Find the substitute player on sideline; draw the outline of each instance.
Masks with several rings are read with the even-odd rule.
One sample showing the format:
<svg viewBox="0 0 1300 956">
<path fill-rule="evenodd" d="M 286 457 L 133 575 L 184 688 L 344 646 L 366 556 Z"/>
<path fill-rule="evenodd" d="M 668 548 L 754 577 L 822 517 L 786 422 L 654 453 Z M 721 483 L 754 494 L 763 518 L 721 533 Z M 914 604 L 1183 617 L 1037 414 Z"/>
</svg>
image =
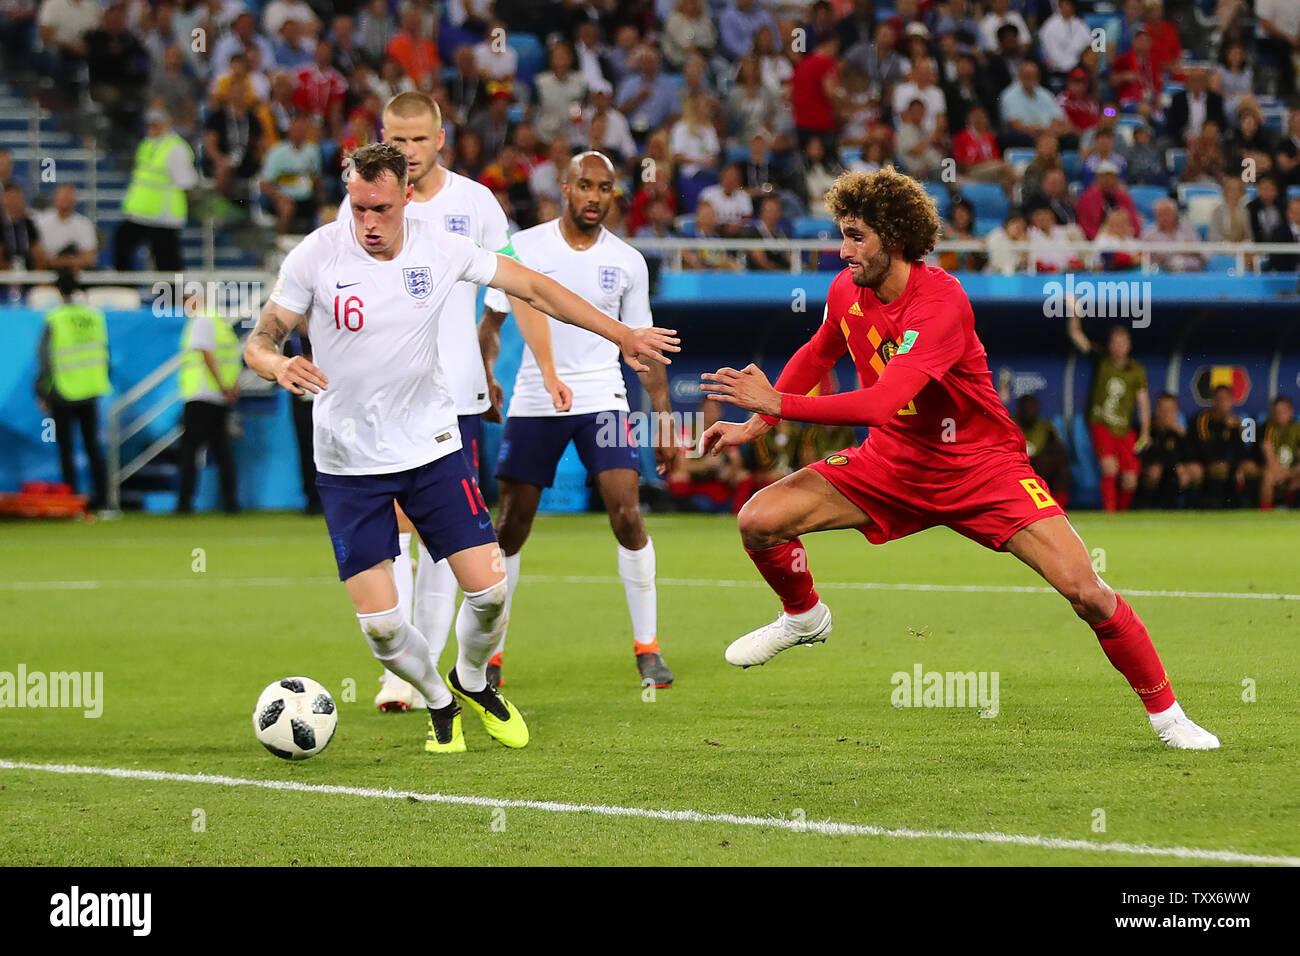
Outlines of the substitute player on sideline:
<svg viewBox="0 0 1300 956">
<path fill-rule="evenodd" d="M 825 200 L 842 233 L 841 257 L 850 264 L 831 284 L 823 324 L 787 364 L 774 388 L 756 366 L 703 375 L 705 392 L 757 414 L 743 424 L 716 423 L 701 438 L 701 450 L 717 451 L 758 438 L 781 417 L 820 424 L 871 426 L 867 441 L 795 472 L 751 498 L 738 516 L 743 545 L 785 609 L 776 621 L 735 640 L 724 653 L 728 662 L 744 667 L 765 663 L 785 648 L 824 640 L 831 630 L 831 613 L 817 594 L 799 537 L 807 532 L 857 527 L 872 543 L 878 544 L 943 524 L 991 549 L 1009 551 L 1042 575 L 1095 631 L 1105 654 L 1138 694 L 1160 739 L 1175 749 L 1214 749 L 1220 741 L 1184 715 L 1146 629 L 1129 604 L 1097 577 L 1085 546 L 1029 465 L 1023 438 L 998 399 L 967 296 L 956 278 L 921 261 L 933 248 L 942 227 L 933 202 L 916 181 L 888 168 L 873 174 L 849 173 L 837 178 Z M 830 396 L 806 395 L 848 349 L 864 388 Z"/>
<path fill-rule="evenodd" d="M 642 683 L 667 688 L 675 677 L 662 658 L 657 638 L 657 606 L 654 547 L 644 528 L 639 505 L 639 456 L 628 418 L 627 389 L 614 347 L 589 331 L 549 322 L 555 370 L 572 391 L 571 407 L 556 408 L 535 353 L 527 350 L 518 371 L 496 469 L 500 492 L 498 534 L 507 564 L 508 608 L 519 579 L 521 550 L 531 530 L 543 489 L 552 485 L 559 461 L 571 440 L 602 496 L 617 543 L 617 565 L 632 622 L 635 658 Z M 598 151 L 575 155 L 565 171 L 562 187 L 564 202 L 560 218 L 517 233 L 513 244 L 520 260 L 543 269 L 613 319 L 630 328 L 651 327 L 648 271 L 643 255 L 602 227 L 614 197 L 615 170 L 609 159 Z M 640 374 L 656 415 L 655 452 L 658 472 L 671 471 L 677 456 L 666 370 L 656 363 Z M 488 677 L 500 679 L 501 655 L 494 656 Z"/>
<path fill-rule="evenodd" d="M 244 353 L 248 366 L 294 393 L 313 391 L 314 453 L 322 504 L 339 571 L 353 601 L 361 628 L 376 658 L 423 693 L 431 716 L 426 751 L 455 752 L 466 750 L 455 697 L 478 714 L 489 734 L 509 747 L 526 746 L 529 734 L 519 711 L 486 682 L 485 667 L 507 623 L 505 575 L 490 516 L 463 455 L 455 410 L 438 356 L 437 327 L 454 283 L 468 281 L 499 288 L 549 314 L 611 338 L 634 368 L 645 370 L 638 356 L 667 361 L 660 350 L 675 351 L 677 339 L 663 329 L 631 329 L 613 321 L 552 280 L 428 222 L 403 216 L 412 193 L 404 155 L 391 144 L 372 144 L 355 152 L 347 186 L 354 216 L 314 230 L 289 254 Z M 465 597 L 457 616 L 458 660 L 443 683 L 423 634 L 400 614 L 391 563 L 398 547 L 394 499 L 403 507 L 435 560 L 447 558 Z M 305 329 L 313 345 L 315 363 L 279 351 L 293 329 Z"/>
<path fill-rule="evenodd" d="M 446 169 L 437 161 L 446 139 L 438 104 L 425 94 L 413 91 L 394 96 L 383 109 L 382 140 L 397 147 L 406 158 L 413 195 L 405 213 L 408 218 L 430 220 L 444 231 L 468 237 L 485 249 L 513 257 L 506 215 L 492 193 L 483 185 Z M 475 314 L 479 286 L 459 281 L 449 293 L 438 331 L 438 350 L 458 418 L 463 454 L 477 479 L 483 419 L 500 423 L 501 388 L 480 346 Z M 438 661 L 446 645 L 456 607 L 457 583 L 447 560 L 435 561 L 413 530 L 409 519 L 397 504 L 400 552 L 394 568 L 400 611 L 429 640 L 433 661 Z M 557 408 L 563 404 L 564 386 L 555 378 L 544 314 L 520 310 L 517 319 L 525 341 L 539 354 L 545 354 L 551 373 L 544 383 Z M 425 706 L 416 688 L 385 668 L 374 703 L 383 712 L 401 712 Z M 498 330 L 511 303 L 498 289 L 487 290 L 484 314 Z M 349 220 L 352 214 L 349 198 L 345 196 L 337 218 Z M 412 574 L 413 544 L 418 548 L 419 562 Z"/>
</svg>

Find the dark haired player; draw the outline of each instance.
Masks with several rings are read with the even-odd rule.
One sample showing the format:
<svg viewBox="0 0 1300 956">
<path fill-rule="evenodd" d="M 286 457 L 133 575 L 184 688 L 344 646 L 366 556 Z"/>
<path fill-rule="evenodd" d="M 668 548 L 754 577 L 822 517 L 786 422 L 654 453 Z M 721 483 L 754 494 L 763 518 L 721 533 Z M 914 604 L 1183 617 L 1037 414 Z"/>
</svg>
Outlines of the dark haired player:
<svg viewBox="0 0 1300 956">
<path fill-rule="evenodd" d="M 921 261 L 933 248 L 941 228 L 934 205 L 917 182 L 887 167 L 875 174 L 842 174 L 827 193 L 826 204 L 842 232 L 841 256 L 849 265 L 831 284 L 823 322 L 811 340 L 794 355 L 773 387 L 756 366 L 704 375 L 704 391 L 756 414 L 743 424 L 718 422 L 701 437 L 701 450 L 713 452 L 756 439 L 781 417 L 820 424 L 870 426 L 868 441 L 806 467 L 758 493 L 739 513 L 739 526 L 745 548 L 784 606 L 777 620 L 732 642 L 725 659 L 741 667 L 763 664 L 788 647 L 826 640 L 832 615 L 817 593 L 799 537 L 805 532 L 857 528 L 875 545 L 942 524 L 991 549 L 1009 551 L 1042 575 L 1095 631 L 1105 654 L 1139 695 L 1162 742 L 1180 749 L 1214 749 L 1220 741 L 1184 715 L 1146 629 L 1129 604 L 1098 578 L 1084 545 L 1028 463 L 1024 440 L 999 400 L 967 297 L 956 278 Z M 847 350 L 857 366 L 863 389 L 827 396 L 806 394 Z"/>
<path fill-rule="evenodd" d="M 634 369 L 645 369 L 638 356 L 666 361 L 660 350 L 675 351 L 676 339 L 664 329 L 631 329 L 607 317 L 558 283 L 435 223 L 404 216 L 413 191 L 404 154 L 391 144 L 373 144 L 355 151 L 347 187 L 353 215 L 317 229 L 290 252 L 244 353 L 249 367 L 295 394 L 313 391 L 314 453 L 320 496 L 339 571 L 353 601 L 361 629 L 376 659 L 422 692 L 431 715 L 425 750 L 448 753 L 466 750 L 454 695 L 480 716 L 488 733 L 508 747 L 525 747 L 530 736 L 519 711 L 486 682 L 486 665 L 507 624 L 505 571 L 491 519 L 463 455 L 455 407 L 438 354 L 438 327 L 453 286 L 462 280 L 498 288 L 544 312 L 612 339 Z M 425 638 L 400 612 L 391 562 L 399 549 L 394 499 L 403 508 L 435 560 L 447 559 L 465 596 L 457 617 L 458 660 L 444 684 Z M 313 345 L 313 361 L 279 352 L 292 330 L 305 330 Z"/>
</svg>

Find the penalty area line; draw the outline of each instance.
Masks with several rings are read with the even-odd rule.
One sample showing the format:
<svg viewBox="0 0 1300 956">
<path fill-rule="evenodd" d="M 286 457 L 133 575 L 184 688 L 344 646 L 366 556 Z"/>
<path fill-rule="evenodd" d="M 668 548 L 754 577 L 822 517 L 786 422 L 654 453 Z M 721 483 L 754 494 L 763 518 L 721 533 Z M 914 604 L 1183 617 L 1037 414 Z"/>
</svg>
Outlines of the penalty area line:
<svg viewBox="0 0 1300 956">
<path fill-rule="evenodd" d="M 680 810 L 660 810 L 612 805 L 458 795 L 241 778 L 209 774 L 192 774 L 136 769 L 36 763 L 0 760 L 0 769 L 70 775 L 99 776 L 133 780 L 260 788 L 267 790 L 478 807 L 516 809 L 545 812 L 766 828 L 831 836 L 859 836 L 1014 845 L 1053 850 L 1068 850 L 1148 857 L 1163 857 L 1219 863 L 1300 866 L 1300 857 L 1268 855 L 1179 846 L 1159 846 L 1121 842 L 1102 842 L 1021 834 L 877 827 L 873 825 Z"/>
</svg>

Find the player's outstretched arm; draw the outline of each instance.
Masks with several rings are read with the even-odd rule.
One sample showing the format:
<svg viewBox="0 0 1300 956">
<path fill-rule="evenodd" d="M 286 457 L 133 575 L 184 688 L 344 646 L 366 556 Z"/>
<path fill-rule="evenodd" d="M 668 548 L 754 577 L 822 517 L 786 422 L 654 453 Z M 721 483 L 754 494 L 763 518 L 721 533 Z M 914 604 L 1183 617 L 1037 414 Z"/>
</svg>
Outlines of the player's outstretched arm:
<svg viewBox="0 0 1300 956">
<path fill-rule="evenodd" d="M 263 309 L 256 326 L 246 342 L 244 356 L 246 364 L 262 378 L 276 382 L 293 394 L 301 395 L 306 391 L 317 393 L 327 387 L 327 378 L 314 364 L 301 355 L 287 356 L 282 353 L 284 343 L 295 329 L 305 329 L 305 317 L 269 300 Z"/>
<path fill-rule="evenodd" d="M 703 375 L 702 389 L 713 397 L 758 414 L 818 424 L 860 426 L 875 426 L 884 424 L 916 397 L 931 378 L 926 372 L 890 363 L 872 387 L 826 396 L 814 396 L 778 391 L 756 365 L 751 365 L 742 370 L 727 368 Z"/>
<path fill-rule="evenodd" d="M 675 331 L 656 327 L 630 328 L 610 318 L 580 297 L 554 280 L 531 269 L 506 256 L 498 255 L 498 268 L 491 285 L 524 302 L 538 310 L 559 320 L 595 333 L 618 345 L 626 362 L 638 373 L 649 368 L 642 360 L 653 360 L 666 365 L 672 362 L 664 353 L 681 351 Z"/>
</svg>

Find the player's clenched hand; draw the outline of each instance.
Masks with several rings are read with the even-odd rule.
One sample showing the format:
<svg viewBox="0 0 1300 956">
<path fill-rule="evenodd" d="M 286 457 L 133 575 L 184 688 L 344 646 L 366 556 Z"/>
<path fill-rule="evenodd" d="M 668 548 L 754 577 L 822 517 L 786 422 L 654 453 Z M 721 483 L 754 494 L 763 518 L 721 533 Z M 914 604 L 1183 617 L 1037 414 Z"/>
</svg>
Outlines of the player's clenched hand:
<svg viewBox="0 0 1300 956">
<path fill-rule="evenodd" d="M 504 389 L 494 377 L 488 381 L 488 393 L 490 404 L 490 408 L 483 413 L 483 419 L 489 423 L 502 423 L 502 411 L 504 403 Z"/>
<path fill-rule="evenodd" d="M 671 415 L 660 414 L 655 416 L 658 423 L 657 433 L 654 444 L 654 453 L 656 460 L 656 470 L 659 475 L 666 475 L 672 472 L 677 466 L 680 453 L 676 430 L 673 424 Z"/>
<path fill-rule="evenodd" d="M 641 372 L 650 371 L 641 359 L 651 359 L 666 365 L 671 364 L 671 360 L 663 353 L 680 351 L 680 340 L 676 335 L 676 331 L 657 327 L 628 329 L 621 346 L 623 358 L 634 371 Z"/>
<path fill-rule="evenodd" d="M 717 455 L 726 448 L 742 445 L 752 440 L 754 436 L 750 432 L 747 424 L 741 424 L 719 421 L 709 427 L 701 437 L 698 450 L 701 457 L 711 454 Z"/>
<path fill-rule="evenodd" d="M 327 380 L 323 372 L 301 355 L 285 357 L 276 373 L 276 382 L 296 396 L 308 391 L 315 394 L 327 388 Z"/>
<path fill-rule="evenodd" d="M 702 390 L 718 400 L 732 404 L 753 412 L 775 416 L 781 416 L 781 394 L 774 389 L 765 375 L 756 365 L 752 364 L 740 371 L 730 368 L 723 368 L 714 373 L 702 374 Z"/>
<path fill-rule="evenodd" d="M 552 401 L 556 412 L 561 413 L 567 412 L 572 408 L 573 392 L 564 382 L 557 378 L 544 379 L 544 386 Z"/>
</svg>

